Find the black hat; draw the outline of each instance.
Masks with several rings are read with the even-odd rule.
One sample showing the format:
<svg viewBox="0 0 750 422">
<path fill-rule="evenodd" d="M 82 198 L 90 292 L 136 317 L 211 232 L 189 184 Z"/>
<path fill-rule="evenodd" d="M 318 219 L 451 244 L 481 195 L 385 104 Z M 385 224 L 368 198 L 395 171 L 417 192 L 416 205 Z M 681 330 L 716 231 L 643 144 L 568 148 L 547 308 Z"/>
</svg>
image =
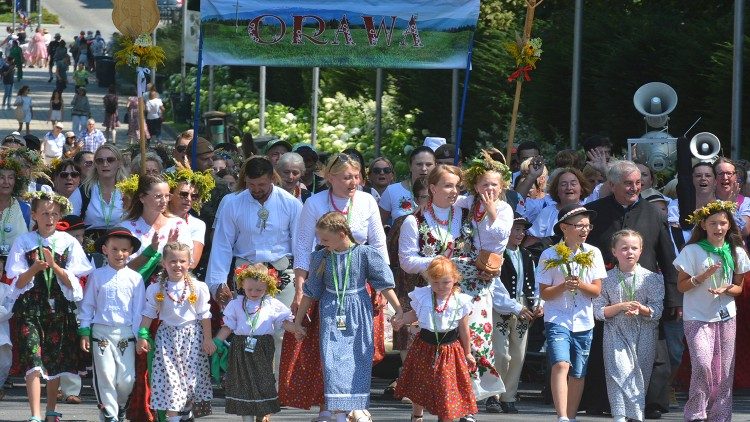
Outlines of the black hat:
<svg viewBox="0 0 750 422">
<path fill-rule="evenodd" d="M 558 235 L 562 235 L 562 231 L 560 229 L 560 224 L 573 217 L 580 215 L 587 215 L 591 219 L 595 218 L 597 214 L 595 211 L 587 209 L 581 205 L 577 204 L 571 204 L 563 207 L 559 210 L 558 215 L 558 219 L 554 227 L 554 233 Z"/>
<path fill-rule="evenodd" d="M 141 246 L 141 241 L 134 236 L 132 234 L 129 230 L 123 227 L 115 227 L 108 230 L 96 240 L 95 247 L 96 251 L 101 253 L 103 245 L 109 237 L 117 237 L 126 238 L 130 240 L 133 247 L 133 253 L 139 250 Z"/>
<path fill-rule="evenodd" d="M 435 151 L 435 155 L 437 159 L 455 159 L 455 145 L 453 144 L 447 143 L 439 146 Z"/>
<path fill-rule="evenodd" d="M 531 222 L 530 222 L 523 216 L 517 212 L 514 212 L 513 224 L 517 223 L 521 223 L 523 224 L 525 229 L 531 228 L 532 224 Z"/>
<path fill-rule="evenodd" d="M 90 226 L 85 224 L 82 218 L 77 215 L 72 214 L 62 217 L 56 226 L 56 230 L 66 232 L 73 230 L 85 229 Z"/>
</svg>

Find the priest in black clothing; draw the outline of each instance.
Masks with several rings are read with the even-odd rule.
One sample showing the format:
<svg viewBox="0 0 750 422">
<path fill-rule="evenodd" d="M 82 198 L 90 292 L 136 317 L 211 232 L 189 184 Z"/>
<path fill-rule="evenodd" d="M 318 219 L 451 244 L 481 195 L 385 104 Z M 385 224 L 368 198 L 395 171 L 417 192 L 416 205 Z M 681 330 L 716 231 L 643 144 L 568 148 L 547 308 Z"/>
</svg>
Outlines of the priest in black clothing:
<svg viewBox="0 0 750 422">
<path fill-rule="evenodd" d="M 622 229 L 630 229 L 638 231 L 643 238 L 643 246 L 639 264 L 650 271 L 659 272 L 663 275 L 665 286 L 665 315 L 681 314 L 682 294 L 677 291 L 677 274 L 673 265 L 675 253 L 666 222 L 656 207 L 640 197 L 641 186 L 640 171 L 636 165 L 629 161 L 619 161 L 612 164 L 606 177 L 613 194 L 587 204 L 586 208 L 597 212 L 596 216 L 591 222 L 594 226 L 586 241 L 600 249 L 607 267 L 612 268 L 617 262 L 612 254 L 610 242 L 613 234 Z M 594 331 L 587 376 L 581 407 L 594 414 L 609 411 L 602 354 L 603 340 L 603 323 L 597 321 Z M 659 418 L 662 412 L 669 409 L 668 386 L 665 381 L 669 376 L 668 360 L 661 361 L 657 358 L 651 379 L 657 391 L 648 388 L 646 418 Z M 663 378 L 660 382 L 656 378 Z"/>
</svg>

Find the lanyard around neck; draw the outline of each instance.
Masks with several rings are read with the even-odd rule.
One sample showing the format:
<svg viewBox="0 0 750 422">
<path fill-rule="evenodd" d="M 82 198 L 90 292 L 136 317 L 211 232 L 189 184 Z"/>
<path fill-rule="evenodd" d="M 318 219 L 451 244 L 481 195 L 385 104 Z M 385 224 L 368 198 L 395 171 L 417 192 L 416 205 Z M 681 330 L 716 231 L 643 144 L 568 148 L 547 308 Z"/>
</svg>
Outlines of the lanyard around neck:
<svg viewBox="0 0 750 422">
<path fill-rule="evenodd" d="M 350 279 L 351 259 L 351 253 L 352 249 L 351 248 L 346 252 L 343 287 L 339 288 L 339 277 L 338 275 L 339 271 L 337 259 L 332 252 L 330 258 L 333 271 L 333 277 L 335 292 L 337 299 L 337 315 L 342 315 L 342 311 L 346 294 Z"/>
<path fill-rule="evenodd" d="M 54 262 L 49 264 L 49 268 L 43 270 L 43 274 L 48 293 L 48 299 L 51 295 L 52 280 L 54 272 L 52 268 Z M 43 246 L 42 241 L 42 237 L 37 232 L 38 236 L 38 247 L 37 251 L 39 260 L 44 261 Z M 51 243 L 51 250 L 53 259 L 54 261 L 55 249 L 55 242 L 54 239 Z"/>
<path fill-rule="evenodd" d="M 257 310 L 253 313 L 249 314 L 246 307 L 247 305 L 247 297 L 244 295 L 242 303 L 243 313 L 245 314 L 246 320 L 251 329 L 250 336 L 252 336 L 257 328 L 257 324 L 262 307 L 264 301 L 266 296 L 265 295 L 261 297 L 259 305 Z"/>
<path fill-rule="evenodd" d="M 98 181 L 97 185 L 99 192 L 99 199 L 103 220 L 104 218 L 105 227 L 109 228 L 114 208 L 116 192 L 116 188 L 112 191 L 109 203 L 105 208 L 105 202 L 103 198 L 103 193 L 101 185 Z"/>
</svg>

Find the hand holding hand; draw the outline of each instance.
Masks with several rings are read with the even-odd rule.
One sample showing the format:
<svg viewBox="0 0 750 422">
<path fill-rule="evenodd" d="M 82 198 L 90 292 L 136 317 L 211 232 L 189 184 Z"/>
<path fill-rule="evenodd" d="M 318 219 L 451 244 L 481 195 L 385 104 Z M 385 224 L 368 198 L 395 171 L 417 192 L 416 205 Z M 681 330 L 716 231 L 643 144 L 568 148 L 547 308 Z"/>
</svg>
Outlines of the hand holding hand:
<svg viewBox="0 0 750 422">
<path fill-rule="evenodd" d="M 206 354 L 210 356 L 217 351 L 217 346 L 214 344 L 213 339 L 209 338 L 205 338 L 202 345 L 202 349 Z"/>
<path fill-rule="evenodd" d="M 225 306 L 232 298 L 232 294 L 230 290 L 226 284 L 221 284 L 217 290 L 216 295 L 217 300 L 220 304 Z"/>
<path fill-rule="evenodd" d="M 138 339 L 136 347 L 136 351 L 138 355 L 139 354 L 145 353 L 149 351 L 149 344 L 147 340 L 145 339 Z"/>
<path fill-rule="evenodd" d="M 534 315 L 528 308 L 524 307 L 523 307 L 518 316 L 521 320 L 525 320 L 529 321 L 533 319 Z"/>
<path fill-rule="evenodd" d="M 403 326 L 403 312 L 397 312 L 390 320 L 392 326 L 394 330 L 400 330 Z"/>
<path fill-rule="evenodd" d="M 89 336 L 82 336 L 80 342 L 80 348 L 85 352 L 90 352 L 90 340 Z"/>
<path fill-rule="evenodd" d="M 542 305 L 538 306 L 536 310 L 534 311 L 533 316 L 534 319 L 541 317 L 544 315 L 544 310 Z"/>
<path fill-rule="evenodd" d="M 466 356 L 467 365 L 470 372 L 476 371 L 477 367 L 476 360 L 472 353 L 467 353 Z"/>
</svg>

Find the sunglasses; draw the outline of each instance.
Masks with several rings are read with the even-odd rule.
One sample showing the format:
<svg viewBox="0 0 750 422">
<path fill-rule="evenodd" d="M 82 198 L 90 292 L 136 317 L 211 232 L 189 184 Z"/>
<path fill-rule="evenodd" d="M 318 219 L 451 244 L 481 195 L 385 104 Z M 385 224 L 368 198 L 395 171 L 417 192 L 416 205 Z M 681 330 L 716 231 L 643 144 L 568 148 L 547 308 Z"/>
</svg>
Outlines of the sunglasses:
<svg viewBox="0 0 750 422">
<path fill-rule="evenodd" d="M 69 177 L 72 178 L 76 178 L 80 177 L 80 173 L 76 171 L 68 172 L 67 172 L 64 171 L 59 173 L 59 177 L 65 179 Z"/>
<path fill-rule="evenodd" d="M 387 168 L 373 168 L 371 171 L 372 174 L 390 174 L 392 173 L 392 169 L 389 167 L 385 167 Z"/>
<path fill-rule="evenodd" d="M 196 193 L 191 193 L 183 191 L 182 191 L 177 194 L 183 199 L 187 199 L 189 198 L 193 200 L 193 201 L 197 201 L 200 197 L 200 195 Z"/>
<path fill-rule="evenodd" d="M 85 161 L 82 163 L 84 167 L 89 167 L 93 166 L 94 162 L 92 161 Z"/>
<path fill-rule="evenodd" d="M 175 147 L 175 151 L 176 151 L 179 153 L 185 153 L 187 150 L 187 145 L 179 145 Z"/>
<path fill-rule="evenodd" d="M 111 157 L 101 157 L 95 158 L 95 163 L 101 165 L 105 163 L 105 162 L 111 164 L 117 161 L 117 158 L 115 157 L 109 156 Z"/>
</svg>

